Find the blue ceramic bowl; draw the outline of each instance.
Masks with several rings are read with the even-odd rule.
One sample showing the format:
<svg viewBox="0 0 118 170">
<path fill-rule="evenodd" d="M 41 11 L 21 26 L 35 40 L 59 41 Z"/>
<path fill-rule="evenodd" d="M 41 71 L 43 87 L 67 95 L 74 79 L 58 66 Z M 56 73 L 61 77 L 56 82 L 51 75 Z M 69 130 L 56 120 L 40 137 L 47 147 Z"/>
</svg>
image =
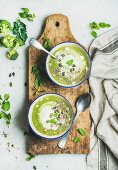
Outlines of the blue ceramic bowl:
<svg viewBox="0 0 118 170">
<path fill-rule="evenodd" d="M 71 127 L 73 123 L 74 116 L 72 107 L 68 100 L 64 97 L 58 94 L 54 93 L 46 93 L 48 94 L 44 94 L 35 99 L 32 103 L 29 109 L 28 118 L 28 120 L 30 127 L 34 133 L 40 137 L 47 139 L 49 139 L 53 140 L 59 138 L 67 133 Z M 32 118 L 32 113 L 34 106 L 41 98 L 51 96 L 49 95 L 53 96 L 52 95 L 61 97 L 62 99 L 63 100 L 67 103 L 69 108 L 71 109 L 72 114 L 71 123 L 68 129 L 62 133 L 58 135 L 54 135 L 50 136 L 43 134 L 37 130 L 33 123 Z"/>
<path fill-rule="evenodd" d="M 89 69 L 87 74 L 84 79 L 85 80 L 82 80 L 79 84 L 71 85 L 65 85 L 61 84 L 54 79 L 49 70 L 48 63 L 51 56 L 49 55 L 47 56 L 46 63 L 46 70 L 48 75 L 52 82 L 62 87 L 66 88 L 70 88 L 75 87 L 80 85 L 86 80 L 87 80 L 90 74 L 91 68 L 91 63 L 92 63 L 88 52 L 84 49 L 84 47 L 77 43 L 73 42 L 63 42 L 53 47 L 51 51 L 52 55 L 58 48 L 63 47 L 69 45 L 73 45 L 73 44 L 77 47 L 83 51 L 88 58 L 89 64 Z"/>
</svg>

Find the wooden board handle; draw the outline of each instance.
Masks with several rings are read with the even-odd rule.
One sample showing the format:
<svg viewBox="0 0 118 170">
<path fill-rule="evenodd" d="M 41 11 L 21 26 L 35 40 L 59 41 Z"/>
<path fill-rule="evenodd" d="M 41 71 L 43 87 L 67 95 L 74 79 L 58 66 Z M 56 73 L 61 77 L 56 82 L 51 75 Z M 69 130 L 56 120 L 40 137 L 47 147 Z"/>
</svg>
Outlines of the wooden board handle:
<svg viewBox="0 0 118 170">
<path fill-rule="evenodd" d="M 52 15 L 47 18 L 45 28 L 43 33 L 41 37 L 40 36 L 40 40 L 42 37 L 45 37 L 45 35 L 48 36 L 49 39 L 50 37 L 53 43 L 53 45 L 55 45 L 62 42 L 69 41 L 77 42 L 77 41 L 73 36 L 70 29 L 69 21 L 67 16 L 60 14 L 55 14 L 53 15 Z"/>
</svg>

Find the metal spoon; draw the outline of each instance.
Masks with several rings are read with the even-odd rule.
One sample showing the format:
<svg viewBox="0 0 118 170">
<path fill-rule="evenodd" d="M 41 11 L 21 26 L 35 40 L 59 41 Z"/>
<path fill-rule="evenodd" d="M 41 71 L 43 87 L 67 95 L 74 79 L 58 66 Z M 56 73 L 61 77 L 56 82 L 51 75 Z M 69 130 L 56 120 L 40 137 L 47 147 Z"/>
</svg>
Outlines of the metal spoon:
<svg viewBox="0 0 118 170">
<path fill-rule="evenodd" d="M 42 45 L 42 44 L 39 43 L 36 39 L 32 38 L 30 38 L 29 43 L 31 45 L 37 48 L 38 49 L 39 49 L 45 52 L 55 59 L 57 58 L 51 53 L 45 49 Z"/>
<path fill-rule="evenodd" d="M 76 105 L 77 111 L 75 115 L 74 114 L 74 119 L 73 124 L 74 124 L 81 112 L 85 111 L 90 105 L 91 101 L 91 97 L 89 93 L 85 93 L 81 95 L 80 95 L 78 99 L 77 100 Z M 70 129 L 64 136 L 62 136 L 58 144 L 59 149 L 60 148 L 64 148 L 65 145 L 68 138 L 70 132 L 72 128 L 72 125 Z"/>
</svg>

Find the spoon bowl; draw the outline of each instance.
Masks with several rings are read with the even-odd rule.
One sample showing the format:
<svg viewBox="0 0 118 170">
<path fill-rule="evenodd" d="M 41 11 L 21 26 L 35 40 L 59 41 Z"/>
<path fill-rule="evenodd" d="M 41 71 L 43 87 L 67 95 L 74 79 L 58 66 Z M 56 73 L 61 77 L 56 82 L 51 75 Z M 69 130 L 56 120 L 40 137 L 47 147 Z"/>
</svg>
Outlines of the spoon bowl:
<svg viewBox="0 0 118 170">
<path fill-rule="evenodd" d="M 80 95 L 77 100 L 76 105 L 77 112 L 76 113 L 74 117 L 73 123 L 74 125 L 74 123 L 77 119 L 81 112 L 85 111 L 90 105 L 91 101 L 91 97 L 89 93 L 85 93 L 81 95 Z M 70 129 L 64 136 L 63 135 L 58 144 L 59 149 L 60 148 L 64 148 L 65 145 L 68 138 L 70 132 L 72 128 L 72 125 Z"/>
</svg>

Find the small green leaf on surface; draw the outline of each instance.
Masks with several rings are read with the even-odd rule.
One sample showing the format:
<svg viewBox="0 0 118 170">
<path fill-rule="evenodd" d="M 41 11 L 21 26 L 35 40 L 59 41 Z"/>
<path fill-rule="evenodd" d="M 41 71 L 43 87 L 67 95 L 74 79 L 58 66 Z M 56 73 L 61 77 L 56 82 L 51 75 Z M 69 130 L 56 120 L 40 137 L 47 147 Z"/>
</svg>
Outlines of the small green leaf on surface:
<svg viewBox="0 0 118 170">
<path fill-rule="evenodd" d="M 9 98 L 9 94 L 5 94 L 4 97 L 5 100 L 8 100 Z"/>
<path fill-rule="evenodd" d="M 86 136 L 86 133 L 84 129 L 80 128 L 77 129 L 77 130 L 82 136 Z"/>
<path fill-rule="evenodd" d="M 69 60 L 65 63 L 70 66 L 73 64 L 73 59 Z"/>
<path fill-rule="evenodd" d="M 57 118 L 59 115 L 59 114 L 60 113 L 56 112 L 52 115 Z"/>
<path fill-rule="evenodd" d="M 97 36 L 97 34 L 94 30 L 93 32 L 92 30 L 91 35 L 96 38 Z"/>
<path fill-rule="evenodd" d="M 4 113 L 6 112 L 1 111 L 0 114 L 0 119 L 2 119 L 2 118 L 6 120 L 6 124 L 9 125 L 11 120 L 11 114 L 10 113 L 8 114 Z"/>
<path fill-rule="evenodd" d="M 80 141 L 80 137 L 75 137 L 77 138 L 74 138 L 73 142 L 76 143 L 78 143 Z"/>
<path fill-rule="evenodd" d="M 103 22 L 100 22 L 99 25 L 101 28 L 105 28 L 106 26 L 107 25 Z"/>
<path fill-rule="evenodd" d="M 29 9 L 27 8 L 20 8 L 22 9 L 24 13 L 29 13 Z"/>
<path fill-rule="evenodd" d="M 99 25 L 95 22 L 93 22 L 89 24 L 92 31 L 93 30 L 99 30 L 100 29 Z"/>
<path fill-rule="evenodd" d="M 10 102 L 8 101 L 4 101 L 2 104 L 2 108 L 4 111 L 8 111 L 10 108 Z"/>
<path fill-rule="evenodd" d="M 29 155 L 26 159 L 28 161 L 29 161 L 34 158 L 36 157 L 36 155 L 30 154 Z"/>
<path fill-rule="evenodd" d="M 111 26 L 110 24 L 106 24 L 106 28 L 108 27 L 112 27 Z"/>
<path fill-rule="evenodd" d="M 49 123 L 54 124 L 56 124 L 57 121 L 55 119 L 51 119 L 50 118 Z"/>
<path fill-rule="evenodd" d="M 43 47 L 49 51 L 51 50 L 52 44 L 51 40 L 49 38 L 45 38 L 43 45 Z"/>
<path fill-rule="evenodd" d="M 100 22 L 99 25 L 102 29 L 103 28 L 111 27 L 111 25 L 104 22 Z"/>
</svg>

